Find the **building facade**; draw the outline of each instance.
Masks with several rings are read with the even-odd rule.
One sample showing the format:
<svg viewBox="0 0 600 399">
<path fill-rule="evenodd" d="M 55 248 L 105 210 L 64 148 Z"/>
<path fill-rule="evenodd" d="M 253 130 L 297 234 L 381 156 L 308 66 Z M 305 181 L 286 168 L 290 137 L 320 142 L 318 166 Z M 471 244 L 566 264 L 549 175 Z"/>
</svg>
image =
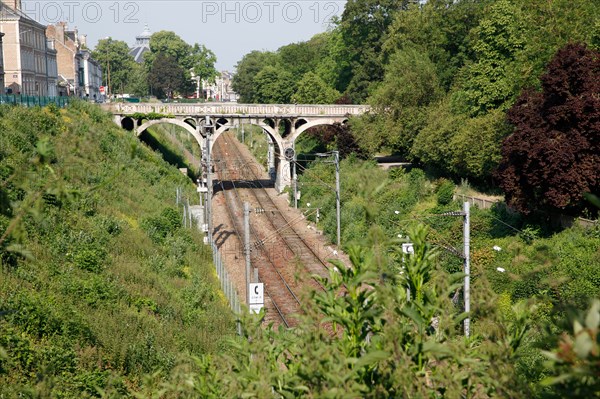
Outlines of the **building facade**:
<svg viewBox="0 0 600 399">
<path fill-rule="evenodd" d="M 45 33 L 46 27 L 25 15 L 21 10 L 21 0 L 1 0 L 0 7 L 1 30 L 4 34 L 3 41 L 4 67 L 4 92 L 11 94 L 46 96 L 56 95 L 56 87 L 57 77 L 55 65 L 57 53 L 52 44 L 47 41 Z"/>
<path fill-rule="evenodd" d="M 79 44 L 77 36 L 77 31 L 68 31 L 66 22 L 60 22 L 55 25 L 48 25 L 46 28 L 46 35 L 48 39 L 53 41 L 57 54 L 58 90 L 60 96 L 81 96 L 78 78 L 81 60 L 79 54 Z"/>
<path fill-rule="evenodd" d="M 4 88 L 5 87 L 4 80 L 4 71 L 3 50 L 3 41 L 4 33 L 0 32 L 0 88 Z M 2 92 L 0 92 L 0 94 L 5 94 Z"/>
<path fill-rule="evenodd" d="M 62 96 L 75 96 L 91 100 L 96 100 L 100 99 L 100 90 L 102 75 L 102 70 L 99 65 L 92 57 L 90 52 L 86 47 L 86 35 L 79 35 L 77 29 L 69 30 L 66 22 L 60 22 L 55 25 L 49 25 L 46 29 L 46 36 L 53 41 L 57 52 L 58 90 L 58 94 Z"/>
<path fill-rule="evenodd" d="M 233 73 L 226 71 L 221 71 L 214 81 L 215 82 L 202 81 L 202 87 L 205 100 L 211 100 L 221 102 L 237 102 L 239 95 L 233 91 L 232 86 Z"/>
<path fill-rule="evenodd" d="M 102 85 L 102 69 L 97 61 L 92 58 L 90 50 L 85 49 L 80 50 L 81 62 L 83 73 L 83 79 L 81 87 L 82 93 L 88 100 L 95 101 L 102 100 L 103 95 L 99 92 Z"/>
</svg>

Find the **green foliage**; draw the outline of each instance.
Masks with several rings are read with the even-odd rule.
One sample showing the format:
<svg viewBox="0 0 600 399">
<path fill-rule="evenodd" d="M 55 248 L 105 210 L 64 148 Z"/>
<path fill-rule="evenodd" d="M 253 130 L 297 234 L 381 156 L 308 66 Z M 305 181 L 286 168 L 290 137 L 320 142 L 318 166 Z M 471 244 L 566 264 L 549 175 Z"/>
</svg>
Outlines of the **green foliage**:
<svg viewBox="0 0 600 399">
<path fill-rule="evenodd" d="M 240 102 L 245 103 L 254 103 L 259 102 L 256 97 L 255 90 L 256 88 L 254 80 L 257 74 L 265 67 L 274 63 L 276 59 L 276 54 L 269 52 L 252 51 L 244 56 L 236 65 L 236 73 L 232 83 L 232 87 L 240 96 Z"/>
<path fill-rule="evenodd" d="M 180 69 L 183 73 L 184 84 L 180 85 L 180 89 L 184 93 L 192 89 L 190 85 L 191 72 L 195 76 L 207 81 L 211 83 L 218 74 L 217 70 L 215 69 L 216 57 L 214 53 L 203 45 L 196 43 L 192 45 L 188 44 L 174 32 L 170 31 L 159 31 L 151 35 L 150 42 L 150 52 L 144 53 L 144 63 L 150 74 L 155 67 L 156 59 L 161 55 L 168 59 L 172 59 L 179 68 L 171 67 L 174 69 Z M 156 85 L 152 80 L 152 76 L 149 74 L 149 84 L 154 87 L 164 86 L 165 84 Z"/>
<path fill-rule="evenodd" d="M 508 101 L 514 101 L 518 92 L 513 75 L 514 67 L 514 60 L 518 51 L 522 50 L 525 45 L 526 39 L 524 35 L 524 18 L 519 5 L 507 0 L 501 0 L 492 3 L 485 11 L 485 17 L 480 20 L 479 25 L 471 31 L 472 39 L 471 45 L 476 57 L 475 63 L 469 64 L 461 71 L 465 76 L 459 80 L 462 91 L 454 95 L 457 101 L 464 101 L 464 111 L 471 116 L 483 114 L 493 109 L 506 110 Z"/>
<path fill-rule="evenodd" d="M 177 59 L 172 56 L 165 53 L 158 53 L 151 64 L 148 74 L 148 84 L 161 95 L 165 95 L 169 99 L 173 97 L 174 92 L 182 92 L 184 93 L 190 89 L 190 82 L 187 77 L 187 73 L 185 69 L 179 65 Z"/>
<path fill-rule="evenodd" d="M 284 104 L 289 103 L 294 92 L 295 86 L 292 75 L 288 72 L 278 67 L 268 65 L 263 68 L 254 76 L 253 81 L 255 94 L 253 100 L 259 103 L 267 103 Z"/>
<path fill-rule="evenodd" d="M 578 318 L 573 321 L 573 334 L 566 334 L 561 337 L 558 347 L 551 352 L 546 352 L 549 362 L 548 366 L 554 370 L 554 376 L 547 378 L 544 383 L 555 387 L 556 398 L 567 396 L 584 398 L 597 396 L 600 391 L 600 383 L 597 376 L 600 371 L 600 300 L 596 299 L 592 303 L 584 318 Z"/>
<path fill-rule="evenodd" d="M 450 204 L 453 200 L 454 193 L 456 188 L 454 184 L 450 180 L 442 179 L 439 183 L 436 190 L 436 198 L 438 205 L 446 205 Z"/>
<path fill-rule="evenodd" d="M 294 103 L 305 104 L 332 104 L 340 97 L 340 93 L 336 90 L 328 86 L 318 75 L 313 72 L 308 72 L 298 81 L 296 90 L 291 99 Z"/>
<path fill-rule="evenodd" d="M 129 47 L 126 42 L 112 39 L 110 36 L 109 38 L 99 40 L 92 54 L 93 57 L 100 65 L 106 71 L 110 70 L 110 74 L 103 72 L 103 85 L 108 87 L 108 94 L 112 95 L 114 93 L 121 92 L 122 94 L 129 83 L 131 70 L 135 68 L 135 62 L 133 58 L 129 53 Z M 110 75 L 110 86 L 107 82 Z"/>
<path fill-rule="evenodd" d="M 371 84 L 380 80 L 383 76 L 383 66 L 379 60 L 379 55 L 385 36 L 384 34 L 392 22 L 396 13 L 405 8 L 414 1 L 406 0 L 402 1 L 390 0 L 350 0 L 345 6 L 340 23 L 340 27 L 345 48 L 346 56 L 350 68 L 349 77 L 344 86 L 353 101 L 360 102 L 367 98 Z"/>
<path fill-rule="evenodd" d="M 0 397 L 90 397 L 104 394 L 110 397 L 128 397 L 140 391 L 144 373 L 160 369 L 169 372 L 181 354 L 203 355 L 216 352 L 226 338 L 234 332 L 232 317 L 217 288 L 209 252 L 202 244 L 201 234 L 181 229 L 181 214 L 174 206 L 175 187 L 183 187 L 189 198 L 196 198 L 195 186 L 156 154 L 114 125 L 110 117 L 94 105 L 75 102 L 66 110 L 0 107 L 0 123 L 3 132 L 0 150 L 0 186 L 3 200 L 0 215 Z"/>
<path fill-rule="evenodd" d="M 108 94 L 112 95 L 117 92 L 133 94 L 139 96 L 147 95 L 150 86 L 154 88 L 154 94 L 168 95 L 175 88 L 184 94 L 191 90 L 191 72 L 202 79 L 212 82 L 218 73 L 215 68 L 216 58 L 215 54 L 203 45 L 198 44 L 190 45 L 173 32 L 169 31 L 161 31 L 153 34 L 150 39 L 150 50 L 144 54 L 144 64 L 137 64 L 129 53 L 129 46 L 124 42 L 114 40 L 110 38 L 100 40 L 93 52 L 94 59 L 98 60 L 104 71 L 103 77 L 105 86 L 109 86 Z M 164 59 L 155 65 L 160 54 L 173 62 L 166 69 Z M 110 78 L 110 87 L 107 83 Z M 173 79 L 177 80 L 175 85 Z"/>
<path fill-rule="evenodd" d="M 351 267 L 335 262 L 327 279 L 320 279 L 327 289 L 313 293 L 300 324 L 292 330 L 260 328 L 256 319 L 243 319 L 243 338 L 231 342 L 229 354 L 222 357 L 205 357 L 171 375 L 167 383 L 157 384 L 155 390 L 164 389 L 165 394 L 176 394 L 180 397 L 231 397 L 241 394 L 258 397 L 277 395 L 283 397 L 395 397 L 399 394 L 414 397 L 457 397 L 482 394 L 486 396 L 527 397 L 529 390 L 512 365 L 530 329 L 527 320 L 531 313 L 523 303 L 506 308 L 506 317 L 496 313 L 491 317 L 499 324 L 493 336 L 479 335 L 471 341 L 461 338 L 458 327 L 463 317 L 448 298 L 461 276 L 448 276 L 436 267 L 436 252 L 427 243 L 428 232 L 421 227 L 410 231 L 410 238 L 415 244 L 415 253 L 407 257 L 404 275 L 389 274 L 385 253 L 399 255 L 400 249 L 394 242 L 382 243 L 379 248 L 352 247 L 349 251 Z M 411 301 L 406 294 L 406 282 L 410 287 Z M 375 239 L 376 233 L 373 229 L 368 239 Z M 195 373 L 190 367 L 199 368 Z"/>
<path fill-rule="evenodd" d="M 379 145 L 387 147 L 393 152 L 400 152 L 406 154 L 411 147 L 413 141 L 425 123 L 423 108 L 440 97 L 441 92 L 434 64 L 429 59 L 427 55 L 416 49 L 409 49 L 402 52 L 395 53 L 388 64 L 383 81 L 369 100 L 376 108 L 379 115 L 377 122 L 381 123 L 385 136 Z M 366 135 L 373 129 L 366 129 Z"/>
<path fill-rule="evenodd" d="M 147 72 L 145 68 L 142 64 L 134 63 L 131 68 L 125 89 L 126 93 L 141 97 L 147 95 L 149 92 L 148 80 L 148 76 Z"/>
</svg>

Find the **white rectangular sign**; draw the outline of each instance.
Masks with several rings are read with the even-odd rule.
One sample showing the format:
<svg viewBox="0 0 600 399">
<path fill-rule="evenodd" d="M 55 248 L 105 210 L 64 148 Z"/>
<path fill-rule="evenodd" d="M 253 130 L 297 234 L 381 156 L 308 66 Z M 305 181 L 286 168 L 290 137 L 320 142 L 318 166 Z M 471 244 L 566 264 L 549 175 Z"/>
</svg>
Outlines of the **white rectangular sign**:
<svg viewBox="0 0 600 399">
<path fill-rule="evenodd" d="M 263 283 L 250 283 L 249 286 L 249 303 L 250 305 L 259 304 L 264 304 L 264 288 Z"/>
</svg>

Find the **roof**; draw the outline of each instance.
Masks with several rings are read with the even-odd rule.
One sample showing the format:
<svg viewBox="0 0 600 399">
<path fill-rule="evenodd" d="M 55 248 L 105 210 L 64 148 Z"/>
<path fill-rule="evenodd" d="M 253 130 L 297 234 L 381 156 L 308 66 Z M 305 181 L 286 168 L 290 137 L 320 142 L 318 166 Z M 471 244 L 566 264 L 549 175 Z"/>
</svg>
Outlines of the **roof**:
<svg viewBox="0 0 600 399">
<path fill-rule="evenodd" d="M 149 29 L 148 25 L 145 25 L 144 31 L 140 35 L 136 36 L 136 44 L 130 49 L 129 54 L 133 56 L 135 62 L 139 63 L 143 63 L 143 56 L 145 52 L 150 51 L 150 47 L 149 44 L 151 35 L 152 35 Z"/>
<path fill-rule="evenodd" d="M 130 49 L 129 54 L 133 56 L 134 60 L 138 63 L 142 63 L 143 61 L 143 54 L 150 50 L 150 48 L 145 46 L 137 46 Z"/>
<path fill-rule="evenodd" d="M 44 29 L 47 27 L 46 26 L 36 21 L 20 10 L 16 10 L 10 7 L 3 2 L 0 2 L 0 19 L 3 21 L 13 21 L 24 20 L 31 24 L 36 25 Z"/>
</svg>

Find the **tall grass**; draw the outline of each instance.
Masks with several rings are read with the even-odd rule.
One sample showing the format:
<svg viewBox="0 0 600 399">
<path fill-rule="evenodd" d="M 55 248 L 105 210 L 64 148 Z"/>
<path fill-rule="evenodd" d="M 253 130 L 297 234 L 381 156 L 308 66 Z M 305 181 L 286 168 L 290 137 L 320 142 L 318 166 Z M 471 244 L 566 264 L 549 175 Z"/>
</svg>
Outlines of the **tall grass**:
<svg viewBox="0 0 600 399">
<path fill-rule="evenodd" d="M 0 234 L 10 232 L 0 247 L 0 361 L 0 396 L 86 397 L 99 395 L 99 388 L 127 397 L 140 388 L 145 373 L 171 370 L 184 355 L 216 354 L 234 331 L 233 317 L 220 293 L 208 251 L 199 232 L 182 228 L 175 200 L 176 187 L 183 187 L 187 196 L 195 198 L 195 188 L 191 181 L 131 134 L 114 125 L 110 117 L 95 106 L 77 102 L 65 110 L 0 107 L 1 146 L 0 151 Z M 155 225 L 166 214 L 174 214 L 178 219 L 165 225 Z M 160 240 L 153 239 L 154 228 L 165 228 Z"/>
</svg>

